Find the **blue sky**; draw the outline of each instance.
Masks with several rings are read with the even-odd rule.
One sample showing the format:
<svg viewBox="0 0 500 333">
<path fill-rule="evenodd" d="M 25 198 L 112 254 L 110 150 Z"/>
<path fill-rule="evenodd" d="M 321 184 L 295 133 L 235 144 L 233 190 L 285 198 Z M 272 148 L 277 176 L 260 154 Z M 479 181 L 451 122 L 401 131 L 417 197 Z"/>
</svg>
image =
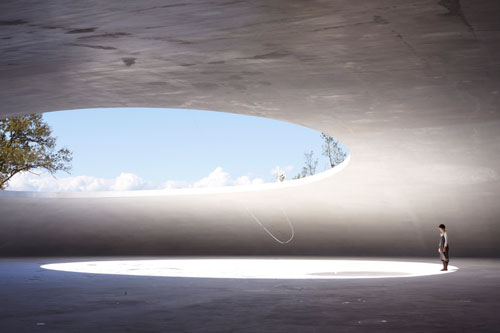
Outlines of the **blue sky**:
<svg viewBox="0 0 500 333">
<path fill-rule="evenodd" d="M 317 172 L 328 169 L 327 157 L 321 155 L 322 140 L 319 132 L 299 125 L 265 118 L 220 112 L 181 109 L 115 108 L 113 109 L 91 109 L 51 112 L 44 114 L 44 118 L 51 127 L 59 147 L 66 146 L 73 152 L 73 158 L 71 176 L 64 173 L 56 173 L 58 178 L 81 176 L 88 176 L 102 178 L 112 178 L 124 173 L 133 174 L 148 182 L 162 182 L 170 180 L 194 182 L 208 176 L 215 168 L 220 167 L 234 178 L 244 175 L 262 179 L 266 182 L 274 181 L 270 171 L 277 166 L 287 167 L 287 180 L 300 172 L 305 161 L 304 152 L 313 150 L 319 160 Z"/>
</svg>

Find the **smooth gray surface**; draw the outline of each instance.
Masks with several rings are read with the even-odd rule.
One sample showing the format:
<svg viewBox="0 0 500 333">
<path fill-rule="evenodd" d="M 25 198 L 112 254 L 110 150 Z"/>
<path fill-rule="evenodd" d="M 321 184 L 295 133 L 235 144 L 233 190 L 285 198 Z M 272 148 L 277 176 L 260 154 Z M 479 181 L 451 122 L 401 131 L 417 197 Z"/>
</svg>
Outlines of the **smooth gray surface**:
<svg viewBox="0 0 500 333">
<path fill-rule="evenodd" d="M 498 332 L 500 306 L 499 302 L 500 262 L 495 259 L 456 259 L 449 263 L 459 267 L 458 271 L 450 274 L 407 278 L 326 280 L 264 280 L 228 279 L 160 278 L 69 273 L 39 269 L 41 264 L 79 260 L 103 260 L 112 258 L 45 258 L 41 259 L 0 259 L 0 330 L 7 333 L 14 332 L 234 332 Z M 438 257 L 407 260 L 439 263 Z"/>
<path fill-rule="evenodd" d="M 500 116 L 500 2 L 493 0 L 441 1 L 432 0 L 238 1 L 77 1 L 9 1 L 0 3 L 0 116 L 78 108 L 132 106 L 197 108 L 254 115 L 289 121 L 323 131 L 342 140 L 352 153 L 351 165 L 333 178 L 303 187 L 262 193 L 201 196 L 186 198 L 54 200 L 0 197 L 0 250 L 2 255 L 109 254 L 223 254 L 426 255 L 435 253 L 437 224 L 448 224 L 453 255 L 499 256 L 500 252 L 500 204 Z M 296 240 L 284 248 L 275 243 L 244 214 L 244 204 L 252 205 L 277 233 L 288 234 L 277 207 L 285 207 L 296 227 Z"/>
</svg>

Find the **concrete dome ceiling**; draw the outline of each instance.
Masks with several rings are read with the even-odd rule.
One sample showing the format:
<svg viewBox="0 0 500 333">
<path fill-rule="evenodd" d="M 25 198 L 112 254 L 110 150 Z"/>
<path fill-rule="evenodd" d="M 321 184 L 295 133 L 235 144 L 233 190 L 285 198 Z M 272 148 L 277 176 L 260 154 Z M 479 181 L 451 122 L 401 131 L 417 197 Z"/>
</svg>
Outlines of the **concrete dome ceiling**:
<svg viewBox="0 0 500 333">
<path fill-rule="evenodd" d="M 0 4 L 0 117 L 68 109 L 100 107 L 168 107 L 202 109 L 254 115 L 288 121 L 325 132 L 341 140 L 351 150 L 350 164 L 334 176 L 301 186 L 260 191 L 206 195 L 96 198 L 62 198 L 16 197 L 0 192 L 0 247 L 4 254 L 231 254 L 425 255 L 435 253 L 437 224 L 449 224 L 455 255 L 499 255 L 500 223 L 500 19 L 499 1 L 420 0 L 326 1 L 117 1 L 86 2 L 4 1 Z M 296 239 L 285 246 L 275 242 L 245 213 L 248 206 L 278 234 L 287 236 L 288 228 L 278 208 L 284 208 L 295 226 Z"/>
</svg>

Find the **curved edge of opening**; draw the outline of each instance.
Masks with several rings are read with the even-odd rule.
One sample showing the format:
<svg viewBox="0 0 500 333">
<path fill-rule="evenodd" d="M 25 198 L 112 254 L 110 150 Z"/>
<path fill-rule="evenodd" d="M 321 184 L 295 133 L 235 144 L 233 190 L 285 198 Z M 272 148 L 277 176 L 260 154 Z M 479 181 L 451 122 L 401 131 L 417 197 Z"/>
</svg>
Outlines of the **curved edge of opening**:
<svg viewBox="0 0 500 333">
<path fill-rule="evenodd" d="M 115 191 L 91 192 L 45 192 L 23 191 L 0 191 L 0 197 L 19 197 L 42 198 L 91 198 L 114 197 L 141 197 L 156 196 L 210 194 L 228 193 L 249 192 L 267 190 L 273 190 L 300 186 L 316 182 L 331 177 L 340 172 L 347 166 L 350 160 L 351 155 L 350 151 L 344 161 L 335 167 L 317 174 L 298 179 L 294 179 L 271 183 L 242 185 L 214 187 L 196 188 L 181 188 L 154 190 Z"/>
</svg>

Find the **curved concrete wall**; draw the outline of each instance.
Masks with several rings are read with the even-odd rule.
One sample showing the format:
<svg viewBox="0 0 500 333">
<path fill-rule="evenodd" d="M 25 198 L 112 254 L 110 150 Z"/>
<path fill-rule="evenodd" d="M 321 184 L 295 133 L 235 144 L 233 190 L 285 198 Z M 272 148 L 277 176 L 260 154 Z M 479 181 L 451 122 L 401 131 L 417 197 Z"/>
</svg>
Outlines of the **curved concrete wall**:
<svg viewBox="0 0 500 333">
<path fill-rule="evenodd" d="M 351 162 L 342 172 L 317 182 L 294 187 L 260 191 L 179 196 L 84 198 L 0 197 L 0 250 L 3 255 L 88 254 L 231 254 L 432 255 L 436 253 L 438 223 L 448 224 L 452 255 L 499 256 L 500 132 L 500 33 L 498 1 L 444 1 L 445 7 L 434 1 L 251 1 L 213 1 L 180 3 L 120 1 L 97 2 L 93 5 L 76 3 L 3 1 L 0 5 L 1 38 L 0 83 L 0 116 L 80 108 L 132 106 L 193 108 L 258 115 L 304 125 L 337 137 L 351 150 Z M 285 246 L 277 243 L 247 214 L 246 205 L 279 236 L 288 238 L 288 225 L 278 207 L 283 207 L 295 227 L 295 239 Z"/>
</svg>

